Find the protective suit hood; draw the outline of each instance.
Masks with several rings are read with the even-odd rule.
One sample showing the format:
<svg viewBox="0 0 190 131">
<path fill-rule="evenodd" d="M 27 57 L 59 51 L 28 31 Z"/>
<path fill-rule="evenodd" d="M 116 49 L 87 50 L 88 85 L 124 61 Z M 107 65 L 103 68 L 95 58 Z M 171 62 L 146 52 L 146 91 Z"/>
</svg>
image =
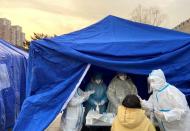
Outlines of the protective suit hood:
<svg viewBox="0 0 190 131">
<path fill-rule="evenodd" d="M 123 106 L 119 106 L 118 111 L 117 117 L 121 124 L 127 128 L 133 129 L 134 128 L 135 128 L 146 119 L 146 117 L 144 113 L 145 113 L 145 111 L 141 109 L 129 108 L 127 108 Z"/>
<path fill-rule="evenodd" d="M 149 75 L 148 80 L 150 87 L 150 91 L 148 92 L 152 92 L 154 90 L 159 90 L 163 88 L 167 83 L 166 84 L 166 79 L 164 74 L 162 70 L 160 69 L 156 69 L 158 70 L 153 70 Z"/>
</svg>

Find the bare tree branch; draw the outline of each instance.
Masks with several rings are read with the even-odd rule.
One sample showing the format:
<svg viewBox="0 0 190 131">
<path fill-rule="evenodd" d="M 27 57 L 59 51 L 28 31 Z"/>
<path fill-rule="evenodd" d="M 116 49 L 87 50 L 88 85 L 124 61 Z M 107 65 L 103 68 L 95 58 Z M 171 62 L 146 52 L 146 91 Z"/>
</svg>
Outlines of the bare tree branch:
<svg viewBox="0 0 190 131">
<path fill-rule="evenodd" d="M 131 15 L 131 20 L 138 22 L 152 25 L 159 26 L 166 20 L 166 15 L 162 14 L 160 10 L 158 9 L 160 8 L 154 7 L 146 8 L 142 7 L 144 6 L 138 5 L 133 11 Z"/>
</svg>

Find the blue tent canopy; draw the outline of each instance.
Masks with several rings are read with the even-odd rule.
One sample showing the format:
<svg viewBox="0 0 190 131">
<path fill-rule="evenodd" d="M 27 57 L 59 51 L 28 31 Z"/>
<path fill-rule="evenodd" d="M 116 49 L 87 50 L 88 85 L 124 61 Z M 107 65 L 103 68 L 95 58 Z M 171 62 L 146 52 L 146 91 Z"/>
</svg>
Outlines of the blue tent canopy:
<svg viewBox="0 0 190 131">
<path fill-rule="evenodd" d="M 86 73 L 89 68 L 89 64 L 112 70 L 146 77 L 154 69 L 161 68 L 165 73 L 168 82 L 176 86 L 188 96 L 190 92 L 189 84 L 190 80 L 190 35 L 188 34 L 166 29 L 129 21 L 124 19 L 113 16 L 108 16 L 99 22 L 81 30 L 64 35 L 52 38 L 34 41 L 31 44 L 29 58 L 29 68 L 27 80 L 27 98 L 24 102 L 19 118 L 14 128 L 15 131 L 40 130 L 44 130 L 60 111 L 62 107 L 65 108 L 68 102 L 72 97 L 77 88 L 80 84 Z M 144 88 L 139 87 L 138 90 L 144 90 Z"/>
<path fill-rule="evenodd" d="M 14 126 L 15 120 L 20 110 L 22 102 L 23 102 L 25 98 L 26 78 L 26 70 L 28 54 L 25 52 L 17 48 L 3 40 L 0 39 L 0 130 L 3 131 L 6 129 Z"/>
</svg>

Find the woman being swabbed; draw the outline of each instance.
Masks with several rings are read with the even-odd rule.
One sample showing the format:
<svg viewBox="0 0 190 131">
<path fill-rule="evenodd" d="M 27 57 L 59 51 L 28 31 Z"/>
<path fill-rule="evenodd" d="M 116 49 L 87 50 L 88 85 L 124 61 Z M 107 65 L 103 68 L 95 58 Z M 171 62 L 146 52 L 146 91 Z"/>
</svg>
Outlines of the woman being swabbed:
<svg viewBox="0 0 190 131">
<path fill-rule="evenodd" d="M 118 112 L 113 122 L 111 129 L 111 131 L 156 131 L 155 128 L 151 122 L 147 117 L 145 114 L 145 111 L 141 109 L 141 104 L 139 98 L 135 95 L 127 95 L 123 101 L 121 106 L 118 107 Z"/>
</svg>

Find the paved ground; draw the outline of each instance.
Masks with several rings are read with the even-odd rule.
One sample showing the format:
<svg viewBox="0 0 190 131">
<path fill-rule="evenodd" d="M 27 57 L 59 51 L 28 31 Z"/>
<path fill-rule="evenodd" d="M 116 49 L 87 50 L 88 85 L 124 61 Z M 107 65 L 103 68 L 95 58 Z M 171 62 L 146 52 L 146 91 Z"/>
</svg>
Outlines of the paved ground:
<svg viewBox="0 0 190 131">
<path fill-rule="evenodd" d="M 61 114 L 59 114 L 56 118 L 51 124 L 48 128 L 48 129 L 45 130 L 47 131 L 61 131 L 60 128 Z"/>
</svg>

